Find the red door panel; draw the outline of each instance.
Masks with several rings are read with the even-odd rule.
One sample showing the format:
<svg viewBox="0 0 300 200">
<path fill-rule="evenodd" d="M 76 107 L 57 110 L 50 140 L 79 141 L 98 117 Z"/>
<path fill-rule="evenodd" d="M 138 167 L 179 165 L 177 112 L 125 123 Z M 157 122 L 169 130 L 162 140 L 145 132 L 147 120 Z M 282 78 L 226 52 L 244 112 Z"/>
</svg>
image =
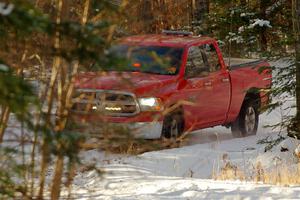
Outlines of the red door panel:
<svg viewBox="0 0 300 200">
<path fill-rule="evenodd" d="M 225 70 L 215 49 L 215 44 L 209 44 L 196 47 L 192 47 L 189 51 L 190 59 L 188 55 L 188 60 L 186 68 L 187 74 L 188 74 L 194 70 L 197 72 L 197 67 L 200 71 L 199 76 L 196 72 L 191 78 L 186 78 L 186 84 L 182 91 L 186 104 L 184 105 L 186 122 L 188 127 L 195 129 L 213 126 L 219 124 L 221 124 L 226 121 L 230 100 L 231 90 L 229 73 Z M 188 67 L 193 70 L 189 71 Z M 203 74 L 203 69 L 206 74 Z"/>
</svg>

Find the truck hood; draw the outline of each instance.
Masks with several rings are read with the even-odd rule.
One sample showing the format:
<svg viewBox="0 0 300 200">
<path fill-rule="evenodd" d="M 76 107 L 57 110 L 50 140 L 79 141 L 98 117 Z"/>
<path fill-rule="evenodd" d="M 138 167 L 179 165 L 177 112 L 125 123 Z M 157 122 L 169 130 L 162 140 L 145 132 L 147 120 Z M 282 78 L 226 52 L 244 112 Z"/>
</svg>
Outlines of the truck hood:
<svg viewBox="0 0 300 200">
<path fill-rule="evenodd" d="M 112 90 L 116 90 L 130 92 L 134 93 L 138 96 L 142 96 L 157 95 L 165 88 L 176 83 L 178 76 L 164 75 L 159 75 L 146 73 L 134 72 L 98 72 L 96 73 L 89 72 L 85 73 L 82 73 L 76 77 L 75 88 L 80 89 L 91 89 Z"/>
</svg>

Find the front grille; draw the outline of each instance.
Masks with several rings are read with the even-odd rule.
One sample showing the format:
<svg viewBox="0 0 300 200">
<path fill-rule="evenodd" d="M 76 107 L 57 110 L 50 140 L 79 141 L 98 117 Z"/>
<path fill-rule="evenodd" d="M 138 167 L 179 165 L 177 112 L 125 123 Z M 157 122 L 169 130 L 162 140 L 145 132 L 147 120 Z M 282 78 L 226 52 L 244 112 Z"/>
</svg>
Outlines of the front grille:
<svg viewBox="0 0 300 200">
<path fill-rule="evenodd" d="M 137 114 L 139 110 L 138 104 L 134 95 L 130 93 L 115 91 L 85 89 L 81 89 L 76 91 L 73 97 L 73 104 L 72 111 L 82 113 L 99 113 L 104 115 L 117 116 L 131 116 Z"/>
</svg>

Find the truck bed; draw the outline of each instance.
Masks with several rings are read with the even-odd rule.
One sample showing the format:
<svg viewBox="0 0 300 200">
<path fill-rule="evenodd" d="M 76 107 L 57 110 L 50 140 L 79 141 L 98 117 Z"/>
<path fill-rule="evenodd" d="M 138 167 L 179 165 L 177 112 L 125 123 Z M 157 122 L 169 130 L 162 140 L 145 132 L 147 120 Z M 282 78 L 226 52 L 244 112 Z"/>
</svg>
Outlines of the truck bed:
<svg viewBox="0 0 300 200">
<path fill-rule="evenodd" d="M 231 88 L 231 102 L 228 114 L 228 121 L 226 122 L 231 122 L 235 120 L 236 116 L 238 115 L 242 105 L 241 102 L 243 102 L 245 97 L 246 92 L 253 88 L 261 89 L 265 88 L 269 88 L 271 84 L 271 73 L 259 73 L 259 68 L 262 67 L 269 66 L 269 63 L 264 60 L 252 59 L 230 58 L 230 65 L 229 70 L 230 68 Z M 268 100 L 267 96 L 261 92 L 261 102 L 263 106 Z M 229 65 L 229 59 L 225 58 L 224 60 L 228 67 Z"/>
<path fill-rule="evenodd" d="M 262 62 L 264 62 L 263 60 L 255 59 L 251 59 L 235 58 L 224 58 L 224 61 L 227 67 L 228 65 L 230 69 L 233 70 L 239 68 L 241 68 L 249 66 L 255 66 Z"/>
</svg>

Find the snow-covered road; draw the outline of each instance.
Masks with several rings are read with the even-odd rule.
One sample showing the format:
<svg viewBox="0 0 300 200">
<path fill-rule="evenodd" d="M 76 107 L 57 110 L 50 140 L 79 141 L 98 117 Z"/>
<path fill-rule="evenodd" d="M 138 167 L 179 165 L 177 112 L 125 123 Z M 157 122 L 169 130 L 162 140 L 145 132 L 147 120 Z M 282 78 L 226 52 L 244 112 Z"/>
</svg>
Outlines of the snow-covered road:
<svg viewBox="0 0 300 200">
<path fill-rule="evenodd" d="M 138 156 L 132 156 L 126 157 L 114 155 L 106 155 L 100 152 L 94 150 L 82 153 L 82 155 L 87 162 L 96 162 L 99 167 L 103 167 L 105 171 L 103 177 L 99 177 L 95 171 L 86 172 L 78 174 L 75 180 L 73 196 L 79 199 L 296 199 L 300 198 L 300 187 L 283 187 L 259 184 L 253 182 L 227 181 L 216 181 L 212 179 L 213 174 L 217 175 L 220 170 L 228 161 L 244 172 L 248 177 L 255 176 L 255 165 L 257 161 L 261 162 L 263 166 L 271 168 L 275 166 L 274 158 L 283 159 L 280 161 L 292 165 L 296 165 L 297 160 L 291 153 L 298 143 L 298 141 L 290 139 L 285 140 L 277 147 L 272 152 L 264 153 L 264 145 L 258 145 L 257 140 L 266 136 L 265 135 L 236 139 L 214 140 L 211 142 L 187 146 L 180 148 L 145 153 Z M 279 146 L 285 146 L 291 149 L 286 152 L 281 152 Z"/>
<path fill-rule="evenodd" d="M 97 185 L 99 186 L 90 186 L 85 190 L 76 190 L 77 199 L 126 199 L 130 200 L 137 199 L 170 199 L 175 200 L 179 199 L 183 200 L 200 199 L 217 199 L 238 200 L 245 199 L 249 200 L 292 199 L 300 199 L 300 187 L 282 187 L 258 184 L 248 183 L 236 181 L 216 181 L 205 179 L 197 179 L 172 177 L 150 176 L 145 177 L 143 176 L 130 176 L 126 178 L 107 178 Z"/>
</svg>

